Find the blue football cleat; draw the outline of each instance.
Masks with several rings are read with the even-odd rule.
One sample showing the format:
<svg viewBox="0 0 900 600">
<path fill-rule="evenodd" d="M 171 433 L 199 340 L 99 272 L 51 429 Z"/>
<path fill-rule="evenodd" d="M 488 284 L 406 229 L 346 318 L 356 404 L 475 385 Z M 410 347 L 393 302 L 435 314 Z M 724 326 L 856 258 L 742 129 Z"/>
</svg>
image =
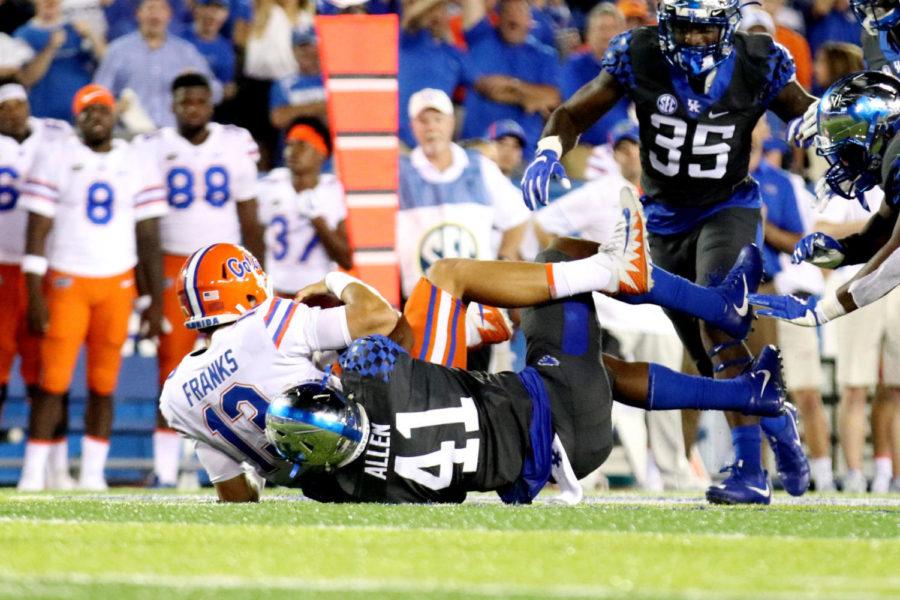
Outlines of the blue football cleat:
<svg viewBox="0 0 900 600">
<path fill-rule="evenodd" d="M 709 323 L 737 340 L 742 340 L 747 337 L 753 320 L 753 312 L 749 304 L 748 295 L 756 292 L 763 275 L 763 265 L 761 253 L 756 245 L 748 244 L 741 251 L 734 265 L 721 283 L 710 288 L 720 294 L 725 301 L 726 308 L 724 313 L 717 321 Z"/>
<path fill-rule="evenodd" d="M 780 352 L 774 345 L 766 345 L 744 374 L 738 376 L 748 381 L 751 391 L 745 407 L 740 410 L 745 414 L 767 417 L 778 417 L 782 415 L 786 407 Z M 781 464 L 779 460 L 779 469 Z"/>
<path fill-rule="evenodd" d="M 802 446 L 797 425 L 797 410 L 792 404 L 786 402 L 784 414 L 780 417 L 774 418 L 764 418 L 760 420 L 760 425 L 775 455 L 778 474 L 785 489 L 791 496 L 802 496 L 810 486 L 810 468 Z"/>
<path fill-rule="evenodd" d="M 767 473 L 764 469 L 756 473 L 750 473 L 743 468 L 743 460 L 724 468 L 721 472 L 731 471 L 731 475 L 721 483 L 712 485 L 707 489 L 706 498 L 710 503 L 719 504 L 761 504 L 766 505 L 770 504 L 772 495 Z"/>
</svg>

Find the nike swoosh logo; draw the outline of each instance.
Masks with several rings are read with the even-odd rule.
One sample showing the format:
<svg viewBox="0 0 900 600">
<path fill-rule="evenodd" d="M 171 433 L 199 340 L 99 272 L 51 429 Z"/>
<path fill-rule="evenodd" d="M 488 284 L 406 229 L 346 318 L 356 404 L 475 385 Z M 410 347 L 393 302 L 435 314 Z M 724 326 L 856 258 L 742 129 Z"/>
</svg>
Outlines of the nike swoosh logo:
<svg viewBox="0 0 900 600">
<path fill-rule="evenodd" d="M 761 373 L 764 377 L 762 385 L 760 389 L 761 394 L 764 392 L 768 383 L 771 378 L 771 373 L 769 370 L 761 369 L 756 373 Z"/>
<path fill-rule="evenodd" d="M 765 488 L 760 488 L 748 485 L 747 484 L 747 489 L 758 493 L 767 498 L 771 496 L 771 489 L 767 487 Z"/>
<path fill-rule="evenodd" d="M 749 307 L 746 291 L 748 288 L 746 280 L 746 276 L 742 274 L 742 278 L 743 284 L 745 291 L 743 299 L 743 303 L 739 306 L 733 304 L 734 309 L 740 317 L 744 317 L 747 315 Z"/>
<path fill-rule="evenodd" d="M 731 111 L 724 111 L 717 113 L 710 111 L 707 116 L 711 119 L 716 119 L 727 114 Z"/>
</svg>

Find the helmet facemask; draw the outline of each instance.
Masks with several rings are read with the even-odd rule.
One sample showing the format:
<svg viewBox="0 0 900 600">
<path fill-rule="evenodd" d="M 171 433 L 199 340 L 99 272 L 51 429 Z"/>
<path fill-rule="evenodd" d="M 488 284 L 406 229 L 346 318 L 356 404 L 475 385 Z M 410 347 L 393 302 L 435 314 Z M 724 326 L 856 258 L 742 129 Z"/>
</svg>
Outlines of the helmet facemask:
<svg viewBox="0 0 900 600">
<path fill-rule="evenodd" d="M 667 60 L 673 65 L 685 71 L 688 75 L 696 77 L 708 73 L 729 57 L 733 50 L 734 36 L 741 18 L 736 2 L 729 0 L 662 0 L 659 7 L 659 23 L 658 27 L 660 46 Z M 697 44 L 699 37 L 702 42 L 705 37 L 709 42 Z"/>
</svg>

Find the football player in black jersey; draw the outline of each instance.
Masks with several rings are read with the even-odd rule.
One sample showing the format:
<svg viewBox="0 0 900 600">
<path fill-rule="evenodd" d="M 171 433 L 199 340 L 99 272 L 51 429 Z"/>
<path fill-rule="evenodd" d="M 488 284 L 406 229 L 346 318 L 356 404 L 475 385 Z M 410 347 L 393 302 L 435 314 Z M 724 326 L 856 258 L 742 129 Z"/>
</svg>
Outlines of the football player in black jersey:
<svg viewBox="0 0 900 600">
<path fill-rule="evenodd" d="M 900 76 L 900 6 L 896 0 L 850 0 L 851 8 L 864 28 L 862 43 L 866 68 L 873 70 L 879 70 L 885 73 L 896 77 Z"/>
<path fill-rule="evenodd" d="M 846 76 L 833 84 L 824 94 L 819 107 L 817 150 L 831 164 L 817 190 L 819 197 L 826 191 L 846 199 L 856 199 L 866 207 L 864 193 L 878 184 L 884 192 L 884 202 L 860 232 L 837 240 L 818 231 L 798 241 L 792 258 L 793 262 L 807 261 L 824 268 L 863 263 L 863 268 L 849 281 L 829 296 L 817 301 L 815 297 L 804 300 L 789 296 L 751 295 L 751 302 L 764 307 L 758 314 L 782 318 L 801 325 L 816 326 L 875 301 L 900 284 L 900 227 L 897 222 L 900 211 L 900 81 L 879 71 L 864 71 Z"/>
<path fill-rule="evenodd" d="M 301 384 L 272 401 L 267 414 L 266 435 L 284 457 L 298 464 L 299 484 L 307 496 L 320 501 L 398 502 L 462 502 L 469 491 L 496 490 L 505 502 L 529 503 L 553 474 L 570 503 L 581 498 L 577 480 L 598 468 L 613 447 L 610 413 L 612 399 L 651 410 L 687 408 L 734 409 L 750 414 L 777 416 L 783 407 L 778 351 L 768 346 L 746 373 L 727 381 L 684 375 L 658 365 L 625 362 L 601 354 L 601 335 L 588 292 L 558 300 L 549 271 L 532 264 L 451 259 L 437 262 L 428 273 L 431 283 L 463 302 L 473 301 L 509 307 L 539 304 L 524 311 L 521 324 L 527 343 L 526 370 L 493 374 L 452 369 L 413 358 L 393 340 L 378 336 L 356 339 L 341 357 L 340 391 L 331 379 Z M 597 244 L 563 238 L 538 258 L 540 262 L 575 265 L 574 259 L 597 255 Z M 771 500 L 769 487 L 762 491 Z M 751 247 L 741 255 L 754 254 Z"/>
<path fill-rule="evenodd" d="M 794 63 L 788 52 L 768 35 L 736 32 L 740 21 L 739 0 L 659 0 L 657 26 L 642 27 L 621 34 L 610 43 L 600 74 L 551 114 L 537 147 L 537 152 L 521 183 L 528 206 L 546 203 L 550 177 L 566 178 L 558 159 L 575 145 L 580 135 L 626 94 L 634 102 L 640 127 L 643 199 L 647 215 L 653 261 L 664 269 L 702 284 L 722 276 L 743 246 L 754 241 L 759 226 L 761 201 L 758 188 L 748 171 L 751 130 L 769 108 L 785 121 L 804 122 L 802 116 L 815 101 L 794 79 Z M 766 503 L 766 475 L 760 462 L 760 424 L 757 419 L 729 414 L 736 457 L 729 478 L 707 491 L 709 501 L 727 503 Z M 669 315 L 702 375 L 734 378 L 753 359 L 742 342 L 695 319 L 670 311 Z M 809 482 L 809 471 L 793 418 L 784 417 L 761 422 L 775 453 L 782 482 L 791 494 L 804 494 Z"/>
</svg>

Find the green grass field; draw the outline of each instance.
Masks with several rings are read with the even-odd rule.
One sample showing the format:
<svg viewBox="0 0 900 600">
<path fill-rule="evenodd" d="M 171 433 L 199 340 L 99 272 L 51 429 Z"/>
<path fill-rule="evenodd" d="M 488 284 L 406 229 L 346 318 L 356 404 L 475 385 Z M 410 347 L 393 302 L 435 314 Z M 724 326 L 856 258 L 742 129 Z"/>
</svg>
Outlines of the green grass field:
<svg viewBox="0 0 900 600">
<path fill-rule="evenodd" d="M 209 494 L 182 495 L 118 489 L 108 495 L 19 495 L 10 491 L 0 492 L 0 598 L 296 598 L 501 598 L 853 598 L 900 598 L 900 501 L 886 498 L 842 503 L 814 498 L 792 503 L 781 494 L 769 508 L 710 507 L 695 497 L 654 498 L 635 495 L 596 498 L 576 508 L 539 504 L 528 507 L 507 507 L 485 499 L 460 506 L 331 506 L 296 500 L 294 496 L 268 493 L 261 505 L 217 505 Z"/>
</svg>

